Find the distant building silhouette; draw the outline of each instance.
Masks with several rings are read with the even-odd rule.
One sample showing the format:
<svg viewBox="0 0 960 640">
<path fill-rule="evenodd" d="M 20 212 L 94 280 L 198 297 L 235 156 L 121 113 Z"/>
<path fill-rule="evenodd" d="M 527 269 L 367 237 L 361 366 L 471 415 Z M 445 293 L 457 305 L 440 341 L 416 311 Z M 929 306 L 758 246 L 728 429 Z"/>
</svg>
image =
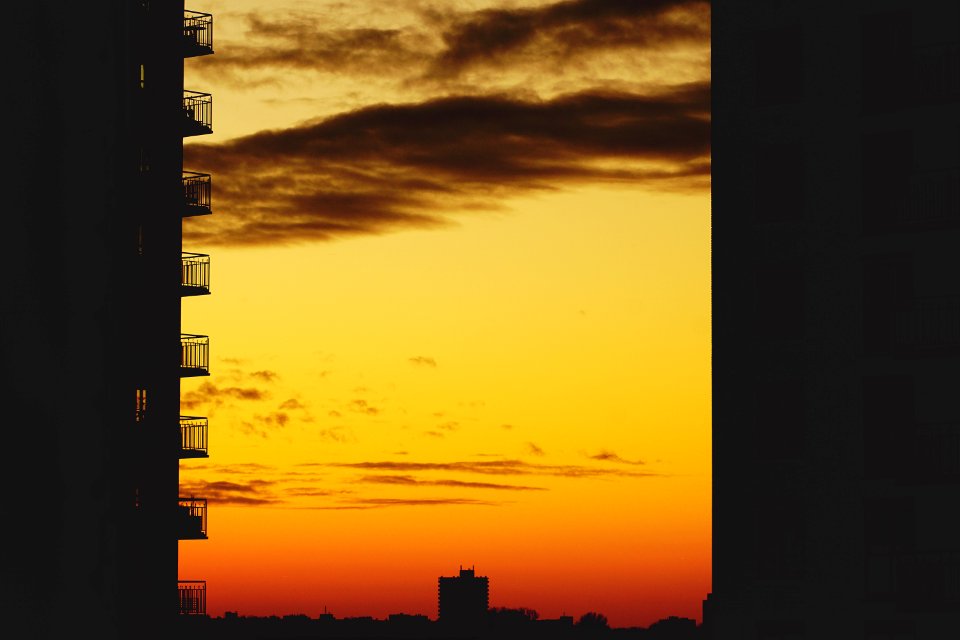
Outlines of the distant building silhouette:
<svg viewBox="0 0 960 640">
<path fill-rule="evenodd" d="M 453 577 L 439 577 L 438 582 L 438 621 L 443 624 L 480 627 L 484 623 L 489 605 L 489 582 L 487 577 L 476 576 L 473 568 L 464 570 L 461 566 L 459 576 Z"/>
<path fill-rule="evenodd" d="M 7 159 L 2 265 L 6 285 L 0 312 L 4 382 L 0 390 L 7 436 L 0 481 L 17 494 L 0 509 L 0 636 L 7 637 L 10 625 L 32 628 L 16 637 L 170 638 L 179 613 L 173 595 L 178 563 L 178 539 L 201 539 L 207 536 L 206 500 L 179 496 L 179 461 L 206 455 L 206 418 L 179 416 L 180 377 L 209 374 L 207 337 L 181 333 L 180 297 L 209 293 L 209 255 L 182 252 L 182 218 L 210 213 L 210 175 L 183 172 L 183 137 L 211 132 L 209 95 L 183 91 L 184 58 L 212 53 L 212 16 L 184 10 L 183 2 L 163 0 L 35 0 L 6 10 L 7 82 L 18 97 L 7 101 Z M 203 612 L 206 601 L 203 581 L 179 584 L 180 612 Z"/>
<path fill-rule="evenodd" d="M 713 593 L 704 606 L 705 629 L 721 640 L 826 638 L 915 639 L 956 637 L 960 605 L 960 526 L 956 517 L 960 484 L 960 199 L 960 3 L 904 0 L 863 0 L 856 2 L 803 2 L 772 0 L 712 3 L 713 167 Z"/>
</svg>

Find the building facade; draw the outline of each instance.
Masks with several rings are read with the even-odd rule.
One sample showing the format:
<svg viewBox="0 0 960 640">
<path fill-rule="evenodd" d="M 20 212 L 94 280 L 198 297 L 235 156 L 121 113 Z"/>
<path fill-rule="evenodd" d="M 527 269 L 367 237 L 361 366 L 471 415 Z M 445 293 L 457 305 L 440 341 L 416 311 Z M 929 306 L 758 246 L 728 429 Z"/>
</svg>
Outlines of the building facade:
<svg viewBox="0 0 960 640">
<path fill-rule="evenodd" d="M 178 611 L 172 592 L 178 563 L 178 540 L 206 537 L 206 507 L 202 497 L 179 496 L 180 459 L 206 455 L 206 420 L 179 416 L 180 377 L 208 374 L 207 338 L 180 332 L 180 298 L 209 292 L 209 256 L 182 252 L 182 219 L 209 211 L 209 176 L 183 173 L 182 139 L 210 131 L 210 97 L 183 91 L 184 59 L 212 52 L 212 17 L 187 11 L 178 0 L 39 0 L 9 8 L 6 38 L 10 124 L 7 149 L 10 168 L 4 178 L 7 203 L 2 266 L 9 283 L 0 313 L 2 324 L 3 404 L 7 412 L 9 458 L 0 468 L 0 480 L 19 496 L 0 507 L 0 629 L 32 630 L 24 637 L 63 638 L 82 631 L 98 638 L 169 638 L 185 601 L 189 612 L 202 610 L 203 582 L 183 584 L 190 592 Z"/>
<path fill-rule="evenodd" d="M 458 577 L 439 577 L 438 582 L 438 621 L 444 625 L 480 627 L 485 621 L 489 604 L 489 581 L 487 577 L 476 576 L 473 568 L 464 570 L 461 566 Z"/>
<path fill-rule="evenodd" d="M 960 504 L 960 189 L 960 4 L 879 0 L 846 3 L 778 1 L 714 3 L 712 10 L 713 120 L 713 591 L 705 608 L 705 627 L 720 639 L 852 638 L 909 640 L 955 636 L 960 610 L 960 530 L 955 515 Z"/>
</svg>

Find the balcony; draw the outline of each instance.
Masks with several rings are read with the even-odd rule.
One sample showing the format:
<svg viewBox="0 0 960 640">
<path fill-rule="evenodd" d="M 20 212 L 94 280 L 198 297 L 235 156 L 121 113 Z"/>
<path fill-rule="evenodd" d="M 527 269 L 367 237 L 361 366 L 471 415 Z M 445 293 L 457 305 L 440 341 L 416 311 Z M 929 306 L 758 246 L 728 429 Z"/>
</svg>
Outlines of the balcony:
<svg viewBox="0 0 960 640">
<path fill-rule="evenodd" d="M 190 217 L 211 214 L 211 178 L 210 174 L 182 171 L 182 181 L 184 196 L 184 208 L 181 213 L 181 217 Z"/>
<path fill-rule="evenodd" d="M 177 527 L 179 540 L 186 540 L 207 539 L 207 499 L 186 498 L 180 497 L 179 502 L 178 520 Z"/>
<path fill-rule="evenodd" d="M 178 580 L 179 602 L 179 614 L 186 615 L 206 615 L 206 581 L 200 580 Z"/>
<path fill-rule="evenodd" d="M 204 335 L 186 334 L 181 332 L 181 354 L 180 377 L 209 376 L 209 337 Z"/>
<path fill-rule="evenodd" d="M 183 56 L 187 58 L 208 55 L 213 53 L 213 18 L 211 14 L 184 10 L 183 25 Z"/>
<path fill-rule="evenodd" d="M 205 254 L 181 252 L 181 280 L 180 293 L 181 297 L 210 294 L 210 256 Z"/>
<path fill-rule="evenodd" d="M 212 95 L 207 93 L 183 90 L 183 136 L 187 137 L 212 133 Z"/>
<path fill-rule="evenodd" d="M 960 296 L 943 296 L 939 297 L 916 298 L 908 307 L 890 311 L 892 345 L 895 352 L 908 355 L 950 355 L 960 352 Z"/>
<path fill-rule="evenodd" d="M 187 416 L 180 416 L 179 420 L 180 440 L 179 459 L 198 458 L 208 458 L 208 445 L 207 441 L 208 427 L 208 421 L 207 417 Z"/>
<path fill-rule="evenodd" d="M 960 227 L 960 170 L 955 169 L 911 174 L 899 194 L 878 195 L 875 200 L 876 204 L 865 211 L 866 221 L 871 231 L 888 232 L 921 231 Z"/>
</svg>

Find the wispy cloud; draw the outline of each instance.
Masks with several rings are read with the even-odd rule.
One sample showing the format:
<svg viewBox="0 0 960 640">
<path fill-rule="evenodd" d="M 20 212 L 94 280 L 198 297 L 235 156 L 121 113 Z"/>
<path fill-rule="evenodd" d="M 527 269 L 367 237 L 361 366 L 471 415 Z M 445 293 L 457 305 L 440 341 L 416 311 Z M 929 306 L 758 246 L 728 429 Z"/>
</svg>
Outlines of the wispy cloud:
<svg viewBox="0 0 960 640">
<path fill-rule="evenodd" d="M 453 16 L 451 27 L 442 35 L 446 47 L 432 62 L 430 75 L 449 75 L 461 73 L 465 68 L 479 64 L 491 65 L 516 64 L 516 53 L 532 50 L 541 57 L 568 57 L 597 49 L 622 48 L 626 47 L 647 49 L 706 40 L 709 33 L 709 3 L 702 0 L 570 0 L 529 8 L 493 9 Z"/>
<path fill-rule="evenodd" d="M 254 506 L 278 504 L 283 501 L 270 491 L 276 482 L 264 480 L 253 479 L 245 482 L 190 480 L 181 482 L 180 491 L 180 496 L 187 496 L 205 498 L 211 503 Z"/>
<path fill-rule="evenodd" d="M 216 215 L 190 226 L 190 240 L 201 244 L 258 245 L 319 241 L 412 228 L 438 227 L 452 223 L 449 212 L 501 208 L 504 197 L 530 192 L 555 190 L 564 185 L 595 183 L 642 184 L 663 189 L 705 190 L 709 183 L 709 84 L 679 86 L 651 96 L 611 92 L 583 92 L 546 101 L 526 101 L 507 96 L 453 97 L 406 105 L 377 105 L 285 130 L 265 131 L 219 144 L 192 144 L 183 149 L 188 163 L 216 174 Z"/>
<path fill-rule="evenodd" d="M 544 456 L 545 454 L 544 450 L 536 444 L 532 442 L 527 442 L 527 449 L 530 454 L 538 456 Z"/>
<path fill-rule="evenodd" d="M 250 374 L 251 377 L 257 378 L 262 380 L 266 382 L 271 382 L 278 378 L 278 374 L 276 372 L 268 370 L 262 370 L 258 371 L 255 371 Z"/>
<path fill-rule="evenodd" d="M 605 461 L 622 463 L 632 465 L 643 465 L 646 463 L 641 460 L 629 460 L 623 458 L 614 452 L 607 450 L 601 450 L 599 453 L 588 456 L 589 458 L 600 461 Z"/>
<path fill-rule="evenodd" d="M 221 406 L 228 400 L 256 401 L 265 399 L 269 394 L 264 390 L 254 387 L 240 387 L 236 386 L 226 387 L 220 387 L 206 380 L 196 389 L 185 392 L 181 397 L 180 404 L 183 408 L 192 409 L 202 406 Z"/>
<path fill-rule="evenodd" d="M 396 485 L 408 487 L 434 487 L 439 486 L 461 488 L 518 491 L 545 491 L 545 488 L 532 486 L 463 481 L 447 479 L 435 480 L 420 479 L 410 475 L 366 475 L 356 481 L 362 483 Z"/>
</svg>

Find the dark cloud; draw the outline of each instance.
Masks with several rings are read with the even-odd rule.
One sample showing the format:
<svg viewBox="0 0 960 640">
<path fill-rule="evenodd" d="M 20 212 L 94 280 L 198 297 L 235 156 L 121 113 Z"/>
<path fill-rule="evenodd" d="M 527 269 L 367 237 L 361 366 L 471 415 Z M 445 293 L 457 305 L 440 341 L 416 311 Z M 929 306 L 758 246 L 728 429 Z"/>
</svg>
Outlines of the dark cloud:
<svg viewBox="0 0 960 640">
<path fill-rule="evenodd" d="M 198 59 L 192 70 L 201 76 L 215 74 L 219 81 L 226 81 L 241 86 L 253 86 L 273 83 L 270 77 L 251 76 L 250 71 L 299 70 L 317 72 L 363 74 L 389 74 L 423 66 L 431 60 L 429 34 L 412 29 L 330 28 L 325 16 L 302 12 L 271 12 L 268 17 L 252 13 L 246 14 L 247 28 L 244 39 L 230 42 L 229 46 L 219 47 L 216 55 Z"/>
<path fill-rule="evenodd" d="M 434 358 L 421 356 L 417 356 L 415 357 L 408 358 L 408 361 L 415 365 L 425 366 L 437 368 L 437 364 Z"/>
<path fill-rule="evenodd" d="M 190 144 L 184 148 L 187 164 L 215 174 L 214 203 L 218 214 L 190 225 L 190 240 L 199 244 L 258 245 L 324 240 L 451 224 L 447 212 L 498 209 L 506 196 L 580 183 L 646 184 L 660 189 L 705 190 L 709 183 L 709 84 L 679 86 L 660 94 L 647 96 L 609 92 L 586 92 L 533 103 L 505 96 L 443 98 L 417 104 L 373 106 L 289 129 L 262 132 L 219 144 Z"/>
<path fill-rule="evenodd" d="M 244 15 L 248 27 L 242 40 L 231 41 L 214 55 L 198 59 L 192 70 L 201 75 L 216 75 L 217 79 L 245 87 L 279 83 L 277 71 L 292 70 L 338 74 L 387 76 L 416 83 L 417 79 L 448 78 L 479 65 L 515 67 L 521 53 L 541 62 L 587 55 L 596 50 L 621 49 L 653 50 L 709 42 L 709 3 L 701 0 L 568 0 L 536 7 L 463 11 L 436 8 L 424 11 L 425 24 L 413 25 L 400 29 L 333 28 L 325 15 L 300 11 L 270 13 L 268 17 L 252 13 Z"/>
<path fill-rule="evenodd" d="M 508 54 L 531 48 L 541 53 L 552 53 L 565 57 L 593 49 L 632 47 L 639 48 L 656 48 L 692 42 L 706 42 L 709 38 L 709 2 L 698 0 L 570 0 L 532 8 L 494 9 L 454 17 L 452 26 L 442 36 L 447 48 L 432 62 L 432 75 L 455 75 L 465 68 L 479 63 L 496 64 L 509 61 Z"/>
<path fill-rule="evenodd" d="M 220 406 L 230 399 L 254 401 L 266 399 L 267 393 L 263 390 L 252 387 L 220 387 L 206 380 L 196 389 L 182 394 L 180 402 L 181 407 L 188 409 L 193 409 L 200 406 Z"/>
<path fill-rule="evenodd" d="M 612 451 L 602 450 L 598 453 L 587 457 L 595 460 L 604 461 L 616 462 L 633 465 L 643 465 L 646 463 L 640 460 L 633 461 L 625 459 Z"/>
<path fill-rule="evenodd" d="M 286 400 L 278 406 L 281 409 L 305 409 L 306 407 L 298 400 L 294 398 L 291 398 Z"/>
<path fill-rule="evenodd" d="M 453 480 L 423 480 L 410 475 L 368 475 L 360 478 L 357 482 L 375 484 L 384 484 L 421 487 L 426 486 L 441 486 L 461 488 L 524 491 L 545 491 L 543 487 L 476 482 Z"/>
<path fill-rule="evenodd" d="M 275 504 L 283 502 L 269 491 L 275 483 L 268 480 L 254 479 L 246 482 L 214 481 L 195 480 L 181 483 L 180 490 L 180 495 L 207 499 L 209 503 L 244 505 L 252 506 Z"/>
</svg>

